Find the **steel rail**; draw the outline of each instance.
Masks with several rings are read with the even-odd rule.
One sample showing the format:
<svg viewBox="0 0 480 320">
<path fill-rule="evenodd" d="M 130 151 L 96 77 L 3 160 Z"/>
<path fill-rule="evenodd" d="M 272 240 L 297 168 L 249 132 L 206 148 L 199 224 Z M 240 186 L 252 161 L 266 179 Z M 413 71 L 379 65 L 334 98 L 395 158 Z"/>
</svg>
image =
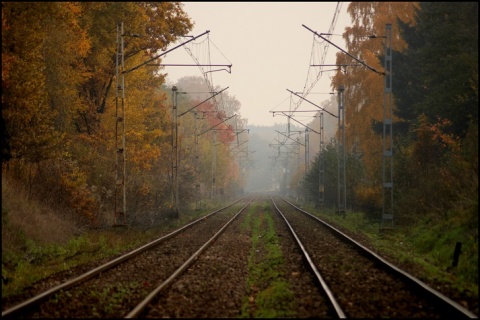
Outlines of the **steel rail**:
<svg viewBox="0 0 480 320">
<path fill-rule="evenodd" d="M 253 196 L 248 203 L 235 214 L 220 230 L 216 232 L 212 238 L 211 238 L 191 256 L 176 270 L 170 275 L 170 277 L 163 282 L 148 294 L 146 298 L 139 303 L 132 311 L 125 316 L 125 318 L 134 318 L 138 317 L 141 313 L 148 305 L 158 294 L 159 292 L 167 286 L 188 268 L 204 250 L 210 246 L 214 240 L 216 240 L 231 223 L 233 221 L 237 218 L 239 214 L 245 210 L 250 204 L 253 198 Z"/>
<path fill-rule="evenodd" d="M 479 317 L 459 304 L 428 285 L 422 281 L 416 278 L 405 271 L 392 264 L 376 253 L 366 247 L 331 225 L 308 212 L 298 207 L 283 197 L 279 196 L 279 197 L 297 210 L 312 218 L 331 230 L 335 233 L 362 250 L 362 252 L 366 254 L 376 261 L 380 263 L 401 277 L 407 280 L 414 285 L 430 295 L 434 299 L 443 303 L 443 307 L 448 307 L 449 311 L 458 316 L 469 318 L 477 318 Z"/>
<path fill-rule="evenodd" d="M 308 262 L 310 268 L 320 283 L 323 290 L 327 296 L 329 301 L 335 310 L 336 313 L 339 318 L 347 318 L 339 303 L 337 301 L 334 295 L 315 265 L 306 249 L 294 230 L 275 202 L 271 195 L 270 198 L 278 213 L 281 215 L 298 244 L 304 256 Z"/>
<path fill-rule="evenodd" d="M 123 262 L 130 259 L 139 254 L 154 247 L 203 220 L 204 220 L 213 215 L 232 206 L 245 198 L 241 198 L 192 222 L 164 236 L 142 246 L 132 251 L 114 259 L 104 264 L 63 283 L 60 284 L 33 297 L 22 302 L 2 312 L 2 317 L 9 316 L 35 304 L 44 299 L 58 292 L 63 289 L 69 288 L 91 278 L 96 275 L 106 270 L 110 269 Z"/>
</svg>

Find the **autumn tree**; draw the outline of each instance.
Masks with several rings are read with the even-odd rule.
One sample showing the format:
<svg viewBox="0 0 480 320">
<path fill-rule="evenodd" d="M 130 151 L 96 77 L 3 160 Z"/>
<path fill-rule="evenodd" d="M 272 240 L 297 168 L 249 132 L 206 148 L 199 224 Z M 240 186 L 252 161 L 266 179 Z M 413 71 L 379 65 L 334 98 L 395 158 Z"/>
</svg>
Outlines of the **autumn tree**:
<svg viewBox="0 0 480 320">
<path fill-rule="evenodd" d="M 461 199 L 471 199 L 474 204 L 478 188 L 478 151 L 476 134 L 478 127 L 478 3 L 462 3 L 454 5 L 447 3 L 404 3 L 352 2 L 348 9 L 354 25 L 346 29 L 344 35 L 347 45 L 346 51 L 377 71 L 373 72 L 362 65 L 343 68 L 334 77 L 332 86 L 335 90 L 340 84 L 345 86 L 347 157 L 357 159 L 354 173 L 347 163 L 347 177 L 360 177 L 351 180 L 353 200 L 366 210 L 372 203 L 378 208 L 381 192 L 381 154 L 383 102 L 383 69 L 384 49 L 382 39 L 386 23 L 391 23 L 393 28 L 393 47 L 394 141 L 395 203 L 398 208 L 409 208 L 396 219 L 407 224 L 414 214 L 432 211 L 446 214 L 453 206 L 457 208 L 467 206 L 464 212 L 474 212 Z M 337 64 L 355 64 L 359 62 L 340 52 L 337 56 Z M 414 208 L 410 207 L 412 202 L 419 204 Z"/>
<path fill-rule="evenodd" d="M 68 2 L 36 3 L 2 2 L 2 161 L 8 160 L 8 172 L 35 182 L 36 191 L 46 202 L 64 204 L 92 222 L 107 222 L 99 213 L 111 212 L 115 143 L 115 84 L 116 24 L 123 20 L 125 28 L 125 64 L 128 69 L 153 58 L 192 28 L 192 23 L 179 2 L 72 3 Z M 168 139 L 166 124 L 171 122 L 166 110 L 167 96 L 161 89 L 166 77 L 159 68 L 143 67 L 126 75 L 126 111 L 127 123 L 126 138 L 128 146 L 127 167 L 129 210 L 141 214 L 152 211 L 155 206 L 161 210 L 165 190 L 164 175 L 168 170 L 168 162 L 163 159 Z M 141 34 L 139 38 L 127 37 L 134 33 Z M 159 63 L 158 59 L 151 62 Z"/>
<path fill-rule="evenodd" d="M 406 43 L 401 37 L 395 36 L 399 34 L 397 20 L 412 24 L 416 2 L 351 2 L 348 8 L 353 24 L 345 30 L 343 37 L 346 43 L 345 51 L 379 72 L 374 72 L 342 52 L 337 53 L 337 64 L 352 65 L 344 68 L 335 75 L 332 80 L 332 88 L 337 91 L 340 85 L 344 85 L 345 89 L 346 152 L 350 152 L 355 148 L 361 153 L 365 176 L 361 183 L 355 190 L 359 197 L 363 194 L 381 194 L 382 142 L 382 137 L 373 130 L 373 124 L 383 122 L 383 85 L 384 79 L 380 72 L 383 72 L 382 57 L 384 53 L 384 45 L 382 40 L 387 22 L 392 24 L 393 39 L 392 44 L 394 50 L 400 51 L 405 49 Z M 366 192 L 362 191 L 361 187 L 372 191 Z M 378 38 L 369 38 L 374 35 Z"/>
<path fill-rule="evenodd" d="M 103 113 L 106 107 L 108 94 L 111 92 L 115 74 L 115 57 L 116 47 L 115 26 L 120 22 L 124 22 L 124 30 L 127 35 L 124 39 L 125 45 L 124 58 L 127 65 L 134 66 L 131 62 L 132 57 L 141 57 L 142 61 L 155 57 L 159 51 L 165 51 L 170 43 L 175 42 L 179 37 L 188 33 L 193 26 L 186 14 L 182 9 L 182 4 L 178 2 L 86 2 L 81 4 L 86 8 L 87 13 L 84 18 L 84 27 L 91 37 L 93 54 L 86 59 L 85 64 L 93 74 L 89 81 L 83 85 L 82 91 L 85 101 L 90 107 L 83 116 L 84 120 L 85 131 L 90 126 L 94 126 L 97 112 Z M 137 34 L 141 37 L 130 37 L 129 34 Z M 153 75 L 157 71 L 151 67 L 150 71 Z"/>
<path fill-rule="evenodd" d="M 199 153 L 199 180 L 204 191 L 212 187 L 212 179 L 215 178 L 215 184 L 217 188 L 234 191 L 239 188 L 232 185 L 241 185 L 238 162 L 230 151 L 232 145 L 236 140 L 237 134 L 244 129 L 243 125 L 246 121 L 239 116 L 240 103 L 234 96 L 230 96 L 226 90 L 219 94 L 223 89 L 217 86 L 213 94 L 202 77 L 189 76 L 181 78 L 177 83 L 178 91 L 186 92 L 185 105 L 179 107 L 185 110 L 192 110 L 187 114 L 183 115 L 181 121 L 183 129 L 182 144 L 191 146 L 182 149 L 194 150 L 194 127 L 199 135 L 197 148 Z M 212 172 L 214 163 L 217 169 Z M 229 120 L 234 114 L 238 115 Z M 216 145 L 212 146 L 215 138 Z M 189 154 L 194 155 L 190 150 Z"/>
<path fill-rule="evenodd" d="M 7 2 L 2 4 L 2 117 L 5 124 L 5 136 L 9 138 L 5 143 L 4 148 L 8 146 L 9 156 L 15 159 L 23 159 L 29 162 L 37 162 L 56 157 L 59 152 L 58 148 L 64 135 L 55 124 L 61 108 L 51 106 L 51 102 L 55 102 L 55 95 L 51 96 L 47 89 L 49 72 L 51 69 L 46 60 L 50 58 L 48 54 L 51 49 L 48 35 L 48 31 L 50 19 L 59 19 L 64 14 L 68 14 L 68 10 L 62 3 L 23 3 Z M 68 45 L 75 46 L 74 39 L 66 39 Z"/>
</svg>

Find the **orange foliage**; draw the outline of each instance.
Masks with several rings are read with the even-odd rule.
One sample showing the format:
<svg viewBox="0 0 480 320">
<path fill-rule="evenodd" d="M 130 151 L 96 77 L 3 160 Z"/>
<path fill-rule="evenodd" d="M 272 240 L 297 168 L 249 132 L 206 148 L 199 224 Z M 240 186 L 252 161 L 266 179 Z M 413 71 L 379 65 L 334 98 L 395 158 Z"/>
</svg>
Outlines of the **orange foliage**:
<svg viewBox="0 0 480 320">
<path fill-rule="evenodd" d="M 382 136 L 375 133 L 372 129 L 372 121 L 383 121 L 384 77 L 363 66 L 363 65 L 344 68 L 336 73 L 332 80 L 332 88 L 337 91 L 340 85 L 344 85 L 346 150 L 351 150 L 355 144 L 361 153 L 366 176 L 364 180 L 374 184 L 379 183 L 382 157 Z M 385 34 L 386 24 L 392 24 L 392 48 L 397 51 L 401 51 L 406 48 L 406 43 L 399 35 L 399 29 L 397 25 L 397 19 L 407 23 L 412 22 L 417 3 L 413 2 L 351 2 L 348 7 L 348 12 L 351 17 L 353 25 L 346 28 L 343 37 L 346 43 L 345 51 L 379 72 L 383 72 L 383 66 L 380 59 L 384 54 L 384 39 L 380 37 Z M 337 52 L 336 64 L 360 64 L 356 60 L 342 52 Z M 380 38 L 368 38 L 371 34 Z"/>
<path fill-rule="evenodd" d="M 438 122 L 434 124 L 429 124 L 425 115 L 421 115 L 419 118 L 419 123 L 418 127 L 415 131 L 417 136 L 416 142 L 414 146 L 414 153 L 413 155 L 422 169 L 424 171 L 428 170 L 428 164 L 438 163 L 440 158 L 448 153 L 448 157 L 459 158 L 460 156 L 460 143 L 459 139 L 451 134 L 444 133 L 444 129 L 450 125 L 450 121 L 446 119 L 438 119 Z"/>
<path fill-rule="evenodd" d="M 204 114 L 205 119 L 207 120 L 210 127 L 217 131 L 217 135 L 218 141 L 222 143 L 227 144 L 235 140 L 235 133 L 233 129 L 232 125 L 228 124 L 224 122 L 227 117 L 223 111 L 217 111 L 212 103 L 206 102 L 197 107 L 197 111 Z"/>
</svg>

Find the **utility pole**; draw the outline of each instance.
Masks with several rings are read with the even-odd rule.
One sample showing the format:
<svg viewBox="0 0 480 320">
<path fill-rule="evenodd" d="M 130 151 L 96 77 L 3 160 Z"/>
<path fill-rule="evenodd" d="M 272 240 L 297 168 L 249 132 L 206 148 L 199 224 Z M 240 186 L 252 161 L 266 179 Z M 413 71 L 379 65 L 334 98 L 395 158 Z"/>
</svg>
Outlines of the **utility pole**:
<svg viewBox="0 0 480 320">
<path fill-rule="evenodd" d="M 324 194 L 325 188 L 324 183 L 325 185 L 324 178 L 324 139 L 323 112 L 320 112 L 319 116 L 320 128 L 320 139 L 319 145 L 320 143 L 319 156 L 319 207 L 322 208 L 324 207 Z"/>
<path fill-rule="evenodd" d="M 310 130 L 320 135 L 319 168 L 319 203 L 322 208 L 324 204 L 324 192 L 325 188 L 324 183 L 324 173 L 325 175 L 324 166 L 324 157 L 323 153 L 324 145 L 323 137 L 324 139 L 323 122 L 323 111 L 334 117 L 339 119 L 340 124 L 340 113 L 337 115 L 335 115 L 321 107 L 303 97 L 292 91 L 287 89 L 287 91 L 308 102 L 321 110 L 320 115 L 320 131 L 318 132 L 310 128 Z M 337 179 L 340 181 L 340 172 Z M 283 112 L 281 111 L 273 111 L 273 113 L 278 112 Z M 309 110 L 305 112 L 310 112 Z M 338 129 L 340 132 L 340 127 Z"/>
<path fill-rule="evenodd" d="M 308 128 L 305 128 L 305 165 L 305 174 L 308 172 L 309 168 L 309 132 Z"/>
<path fill-rule="evenodd" d="M 216 132 L 217 131 L 213 130 L 213 139 L 212 158 L 212 180 L 211 195 L 211 199 L 213 200 L 215 196 L 216 190 L 216 154 L 217 154 L 216 150 L 217 146 L 216 139 Z"/>
<path fill-rule="evenodd" d="M 338 209 L 337 213 L 345 215 L 346 211 L 346 184 L 345 151 L 345 117 L 344 94 L 344 86 L 340 85 L 338 92 L 338 141 L 337 145 L 338 149 L 338 182 L 337 180 L 338 188 L 337 197 Z"/>
<path fill-rule="evenodd" d="M 172 149 L 172 178 L 171 189 L 172 195 L 171 199 L 172 203 L 172 209 L 177 218 L 179 213 L 179 205 L 178 182 L 178 136 L 177 107 L 177 100 L 178 90 L 176 86 L 173 86 L 172 89 Z"/>
<path fill-rule="evenodd" d="M 393 130 L 392 123 L 393 119 L 392 106 L 392 32 L 392 24 L 386 24 L 385 39 L 384 83 L 383 135 L 382 166 L 383 190 L 383 202 L 381 228 L 394 228 L 393 196 Z"/>
<path fill-rule="evenodd" d="M 290 120 L 293 120 L 306 128 L 305 133 L 305 144 L 300 143 L 297 138 L 297 140 L 296 141 L 292 139 L 294 141 L 298 144 L 299 144 L 305 147 L 305 174 L 307 173 L 308 169 L 309 147 L 309 141 L 308 132 L 311 131 L 316 132 L 314 133 L 320 134 L 320 133 L 309 127 L 299 121 L 295 120 L 292 116 L 285 113 L 286 112 L 293 112 L 291 111 L 271 111 L 275 117 L 275 113 L 281 113 L 284 115 L 288 117 L 288 126 L 287 131 L 288 135 L 284 135 L 283 133 L 276 131 L 279 133 L 290 139 L 291 139 L 289 135 L 290 131 Z M 301 133 L 301 131 L 293 131 L 296 132 Z M 299 97 L 305 100 L 306 100 L 305 98 L 301 97 Z M 285 144 L 281 144 L 281 145 L 285 147 Z M 318 107 L 322 110 L 324 108 Z M 311 102 L 307 100 L 308 102 L 312 103 Z M 305 199 L 306 201 L 306 197 L 305 195 Z M 310 112 L 312 111 L 307 111 Z"/>
<path fill-rule="evenodd" d="M 296 146 L 295 144 L 297 155 L 297 172 L 300 172 L 301 166 L 301 155 L 300 141 L 300 137 L 297 137 L 296 140 Z M 301 194 L 302 194 L 301 189 L 300 183 L 301 182 L 297 181 L 296 191 L 296 195 L 297 199 L 299 199 Z"/>
<path fill-rule="evenodd" d="M 290 196 L 290 190 L 289 181 L 290 183 L 289 177 L 290 173 L 289 166 L 289 159 L 288 155 L 285 159 L 285 187 L 286 197 Z M 290 136 L 290 117 L 288 117 L 287 122 L 287 136 Z"/>
<path fill-rule="evenodd" d="M 195 122 L 195 181 L 196 187 L 195 202 L 196 210 L 200 209 L 199 208 L 200 183 L 199 182 L 199 161 L 198 140 L 198 134 L 197 136 L 198 128 L 198 121 L 197 112 L 194 112 Z"/>
<path fill-rule="evenodd" d="M 116 71 L 116 96 L 115 143 L 115 188 L 114 211 L 114 221 L 113 226 L 125 226 L 127 209 L 126 200 L 126 137 L 125 112 L 125 74 L 126 74 L 146 65 L 155 66 L 155 64 L 149 64 L 149 63 L 174 50 L 208 33 L 208 31 L 198 36 L 193 37 L 185 42 L 175 47 L 149 59 L 138 65 L 129 69 L 125 69 L 124 42 L 124 36 L 141 37 L 137 34 L 125 34 L 123 21 L 116 24 L 116 53 L 115 57 Z"/>
<path fill-rule="evenodd" d="M 305 178 L 307 174 L 309 169 L 309 145 L 309 132 L 308 128 L 305 128 L 305 169 L 304 176 Z M 307 189 L 304 185 L 303 189 L 304 193 L 304 201 L 307 202 L 308 202 L 307 195 Z"/>
<path fill-rule="evenodd" d="M 212 160 L 212 199 L 215 193 L 215 182 L 216 162 L 216 133 L 213 129 L 223 123 L 235 116 L 237 115 L 235 114 L 231 116 L 218 123 L 210 128 L 197 135 L 197 137 L 198 137 L 211 130 L 213 130 L 213 144 L 212 153 L 213 151 Z"/>
<path fill-rule="evenodd" d="M 291 146 L 294 146 L 295 150 L 291 150 L 293 152 L 298 155 L 297 156 L 297 161 L 296 159 L 297 167 L 297 172 L 300 172 L 301 167 L 300 152 L 300 146 L 306 147 L 304 146 L 306 145 L 300 142 L 300 137 L 298 137 L 295 139 L 291 138 L 290 136 L 276 130 L 277 132 L 278 133 L 291 140 L 295 142 L 296 143 Z M 300 183 L 298 181 L 296 189 L 297 191 L 296 193 L 298 199 L 301 193 Z M 287 144 L 276 139 L 275 140 L 280 143 L 280 146 L 282 146 L 290 150 L 287 146 Z M 291 131 L 290 129 L 289 133 L 292 134 L 298 133 L 300 135 L 302 134 L 302 131 Z"/>
<path fill-rule="evenodd" d="M 315 106 L 335 117 L 338 119 L 338 128 L 337 157 L 338 161 L 337 188 L 337 200 L 338 208 L 337 213 L 342 214 L 346 214 L 346 171 L 345 148 L 345 121 L 344 90 L 344 86 L 340 85 L 338 92 L 338 116 L 334 115 L 323 108 L 318 106 L 312 102 L 287 89 L 288 91 Z M 322 141 L 323 135 L 323 111 L 322 113 L 320 124 L 320 132 L 313 131 L 320 135 L 319 183 L 320 202 L 323 206 L 324 198 L 324 161 L 322 153 L 322 149 L 323 145 Z"/>
<path fill-rule="evenodd" d="M 271 167 L 271 191 L 275 192 L 279 192 L 280 190 L 280 183 L 281 182 L 277 181 L 278 174 L 275 174 L 275 169 L 278 169 L 277 163 L 278 165 L 277 159 L 281 158 L 280 157 L 280 146 L 269 144 L 269 148 L 273 147 L 277 149 L 271 149 L 272 151 L 272 156 L 268 158 L 272 158 Z"/>
<path fill-rule="evenodd" d="M 172 86 L 172 156 L 173 154 L 172 163 L 172 176 L 174 180 L 172 180 L 172 207 L 176 214 L 178 219 L 179 211 L 179 181 L 178 177 L 179 159 L 179 153 L 180 149 L 178 145 L 178 119 L 212 98 L 219 94 L 228 89 L 228 87 L 218 92 L 182 113 L 178 115 L 178 94 L 185 94 L 188 92 L 179 92 L 176 86 Z M 198 158 L 198 138 L 196 130 L 195 132 L 195 141 L 197 150 L 196 157 L 197 155 L 196 164 L 197 165 Z M 195 127 L 197 125 L 196 112 L 195 114 Z"/>
<path fill-rule="evenodd" d="M 390 223 L 390 228 L 393 228 L 393 132 L 392 124 L 393 120 L 392 105 L 392 24 L 386 24 L 386 33 L 383 37 L 371 36 L 369 38 L 385 38 L 385 51 L 384 72 L 381 72 L 370 66 L 364 62 L 336 45 L 318 33 L 303 25 L 303 26 L 322 39 L 326 41 L 373 72 L 384 76 L 384 106 L 382 152 L 382 179 L 383 199 L 381 228 L 389 228 L 385 225 Z"/>
<path fill-rule="evenodd" d="M 214 147 L 213 151 L 212 170 L 212 200 L 216 195 L 216 174 L 217 154 L 217 146 L 222 144 L 222 142 L 216 143 L 216 132 L 219 131 L 224 130 L 233 131 L 233 129 L 215 129 L 211 128 L 210 130 L 212 130 L 214 135 Z M 223 203 L 223 197 L 225 189 L 225 188 L 221 187 L 220 190 L 221 200 Z M 239 150 L 235 155 L 240 152 L 244 151 L 246 150 Z M 229 119 L 233 117 L 233 116 L 223 121 L 224 122 Z M 247 150 L 247 155 L 248 153 L 248 144 L 246 148 Z M 220 123 L 216 125 L 216 126 L 220 124 Z M 243 131 L 245 130 L 240 130 Z"/>
<path fill-rule="evenodd" d="M 123 35 L 124 31 L 123 22 L 117 24 L 116 47 L 116 122 L 115 129 L 116 143 L 115 148 L 116 152 L 115 165 L 115 190 L 114 221 L 114 226 L 121 225 L 126 225 L 126 152 L 125 129 L 125 99 L 124 72 L 125 68 L 124 61 L 124 42 Z M 119 223 L 119 218 L 121 222 Z"/>
</svg>

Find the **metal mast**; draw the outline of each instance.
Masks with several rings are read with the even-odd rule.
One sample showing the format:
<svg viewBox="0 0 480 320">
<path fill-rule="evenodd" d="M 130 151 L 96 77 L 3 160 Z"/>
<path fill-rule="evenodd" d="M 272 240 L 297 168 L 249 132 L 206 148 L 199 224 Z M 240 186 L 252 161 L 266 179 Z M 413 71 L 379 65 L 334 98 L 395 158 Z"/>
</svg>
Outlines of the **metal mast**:
<svg viewBox="0 0 480 320">
<path fill-rule="evenodd" d="M 217 146 L 216 139 L 216 130 L 213 130 L 213 144 L 212 153 L 213 151 L 212 158 L 212 184 L 211 195 L 211 199 L 213 199 L 215 198 L 216 190 L 216 157 L 217 153 L 216 150 Z"/>
<path fill-rule="evenodd" d="M 116 65 L 116 104 L 115 147 L 116 151 L 115 166 L 115 186 L 114 225 L 126 225 L 126 147 L 125 124 L 125 74 L 133 71 L 147 64 L 151 66 L 160 65 L 151 62 L 184 45 L 208 33 L 208 31 L 198 36 L 193 37 L 189 40 L 173 48 L 151 58 L 127 70 L 125 69 L 124 58 L 124 36 L 139 37 L 139 34 L 125 34 L 123 22 L 119 22 L 116 27 L 117 31 L 116 44 L 116 55 L 115 59 Z M 177 185 L 177 194 L 173 196 L 172 203 L 176 202 L 175 206 L 178 213 L 178 181 L 174 181 Z M 175 152 L 175 160 L 177 165 L 172 166 L 172 183 L 174 182 L 173 178 L 176 177 L 176 172 L 173 174 L 178 164 L 178 156 Z M 117 223 L 117 218 L 123 218 L 121 223 Z M 176 143 L 172 142 L 172 148 L 176 148 Z M 175 192 L 173 186 L 172 184 L 172 192 Z M 172 154 L 172 161 L 174 160 Z"/>
<path fill-rule="evenodd" d="M 319 202 L 320 208 L 324 208 L 324 193 L 325 189 L 324 182 L 324 137 L 323 115 L 323 112 L 320 112 L 319 118 L 320 124 L 320 139 L 319 160 Z"/>
<path fill-rule="evenodd" d="M 310 150 L 309 145 L 309 132 L 308 128 L 305 128 L 305 174 L 308 172 L 309 168 L 309 154 Z"/>
<path fill-rule="evenodd" d="M 394 228 L 393 195 L 393 146 L 392 107 L 392 24 L 386 24 L 385 43 L 384 79 L 384 101 L 383 124 L 383 139 L 382 166 L 383 188 L 383 206 L 382 213 L 381 228 Z"/>
<path fill-rule="evenodd" d="M 212 160 L 212 198 L 214 197 L 215 193 L 215 188 L 216 160 L 216 145 L 217 147 L 216 138 L 216 130 L 214 130 L 214 128 L 223 123 L 227 121 L 233 117 L 237 115 L 235 114 L 231 116 L 218 123 L 212 127 L 208 129 L 197 135 L 197 137 L 198 137 L 204 134 L 209 131 L 213 131 L 213 135 Z"/>
<path fill-rule="evenodd" d="M 308 128 L 305 128 L 305 165 L 304 163 L 305 168 L 304 172 L 304 176 L 305 178 L 309 170 L 309 155 L 310 149 L 309 144 L 309 132 Z M 307 202 L 308 202 L 307 192 L 307 188 L 305 187 L 303 187 L 304 191 L 304 201 Z"/>
<path fill-rule="evenodd" d="M 126 159 L 125 126 L 125 99 L 124 72 L 125 68 L 124 61 L 124 42 L 123 35 L 124 31 L 123 22 L 117 24 L 117 28 L 116 45 L 117 49 L 116 56 L 116 117 L 115 134 L 116 138 L 115 153 L 115 190 L 114 225 L 126 225 L 126 219 Z M 121 222 L 118 221 L 119 218 Z"/>
<path fill-rule="evenodd" d="M 289 160 L 289 156 L 285 157 L 285 187 L 286 197 L 289 197 L 290 195 L 290 187 L 289 182 L 290 184 L 290 179 Z M 290 117 L 288 117 L 287 122 L 287 136 L 290 137 L 290 127 L 291 129 L 290 121 Z"/>
<path fill-rule="evenodd" d="M 176 86 L 173 86 L 172 89 L 172 183 L 171 187 L 172 191 L 172 199 L 171 197 L 172 205 L 172 209 L 178 216 L 179 210 L 178 184 L 178 134 L 177 111 L 177 98 L 178 90 Z"/>
<path fill-rule="evenodd" d="M 346 179 L 345 156 L 345 117 L 344 94 L 344 86 L 340 85 L 338 92 L 338 144 L 338 193 L 338 214 L 346 214 Z"/>
<path fill-rule="evenodd" d="M 195 122 L 195 183 L 196 189 L 195 196 L 196 210 L 200 209 L 199 208 L 200 189 L 199 176 L 199 160 L 198 139 L 198 133 L 197 135 L 198 129 L 198 121 L 197 112 L 194 112 Z"/>
<path fill-rule="evenodd" d="M 324 148 L 324 143 L 323 139 L 324 135 L 323 130 L 323 112 L 327 113 L 334 117 L 339 118 L 340 116 L 335 115 L 321 107 L 301 96 L 292 91 L 287 89 L 291 93 L 297 96 L 315 106 L 321 110 L 320 115 L 320 131 L 318 132 L 309 127 L 309 131 L 312 131 L 320 135 L 320 151 L 319 158 L 320 156 L 319 163 L 319 189 L 320 205 L 323 206 L 324 204 L 324 156 L 322 152 Z M 270 111 L 274 113 L 277 112 L 281 112 L 287 115 L 282 111 Z M 306 125 L 301 124 L 304 126 Z M 294 111 L 297 112 L 299 111 Z M 309 112 L 311 111 L 306 111 Z M 340 118 L 339 121 L 340 123 Z M 340 132 L 340 127 L 339 130 Z"/>
</svg>

